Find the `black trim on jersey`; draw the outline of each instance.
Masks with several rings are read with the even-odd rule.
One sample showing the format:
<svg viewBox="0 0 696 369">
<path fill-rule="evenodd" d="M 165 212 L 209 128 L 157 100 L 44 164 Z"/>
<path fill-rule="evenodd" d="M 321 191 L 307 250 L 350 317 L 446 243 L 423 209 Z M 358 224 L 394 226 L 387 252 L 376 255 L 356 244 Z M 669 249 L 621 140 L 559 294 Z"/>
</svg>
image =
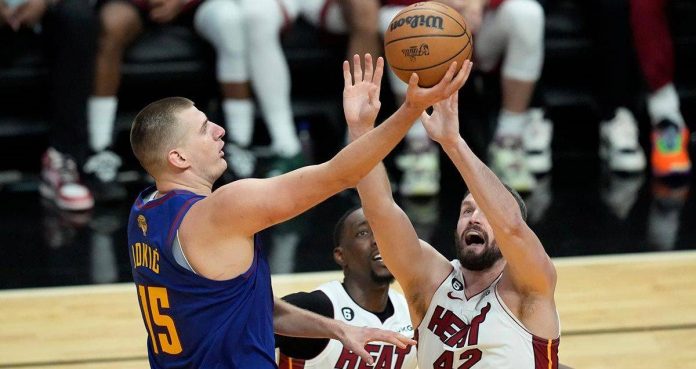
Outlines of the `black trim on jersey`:
<svg viewBox="0 0 696 369">
<path fill-rule="evenodd" d="M 318 356 L 328 345 L 330 339 L 318 339 L 291 337 L 279 335 L 275 335 L 276 346 L 282 354 L 296 359 L 309 360 Z M 334 308 L 332 303 L 328 296 L 320 290 L 316 290 L 308 293 L 301 292 L 288 295 L 281 298 L 285 301 L 293 305 L 313 312 L 329 318 L 334 318 Z M 389 318 L 396 312 L 390 297 L 388 302 L 384 311 L 378 313 L 372 312 L 383 324 Z M 346 289 L 346 294 L 352 299 Z M 343 282 L 341 286 L 345 289 Z"/>
<path fill-rule="evenodd" d="M 290 337 L 275 334 L 275 342 L 281 353 L 287 356 L 298 359 L 307 360 L 312 359 L 319 355 L 328 345 L 330 339 L 319 339 Z M 325 293 L 319 290 L 316 290 L 308 293 L 302 292 L 287 295 L 281 299 L 291 304 L 329 318 L 334 318 L 334 313 L 333 304 Z"/>
</svg>

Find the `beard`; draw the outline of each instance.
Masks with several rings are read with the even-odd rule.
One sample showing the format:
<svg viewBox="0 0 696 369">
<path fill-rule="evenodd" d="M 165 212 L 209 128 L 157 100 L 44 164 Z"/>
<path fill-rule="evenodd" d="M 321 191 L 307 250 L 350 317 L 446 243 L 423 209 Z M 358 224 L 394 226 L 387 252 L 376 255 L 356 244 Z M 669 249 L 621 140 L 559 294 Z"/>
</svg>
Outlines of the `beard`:
<svg viewBox="0 0 696 369">
<path fill-rule="evenodd" d="M 459 261 L 465 269 L 475 271 L 482 271 L 491 268 L 498 260 L 502 258 L 502 253 L 495 242 L 488 246 L 486 246 L 483 252 L 479 254 L 469 251 L 466 245 L 462 239 L 458 239 L 456 242 L 456 254 Z"/>
<path fill-rule="evenodd" d="M 371 280 L 377 284 L 386 284 L 388 285 L 395 281 L 395 277 L 390 273 L 387 275 L 378 275 L 373 269 L 371 272 Z"/>
</svg>

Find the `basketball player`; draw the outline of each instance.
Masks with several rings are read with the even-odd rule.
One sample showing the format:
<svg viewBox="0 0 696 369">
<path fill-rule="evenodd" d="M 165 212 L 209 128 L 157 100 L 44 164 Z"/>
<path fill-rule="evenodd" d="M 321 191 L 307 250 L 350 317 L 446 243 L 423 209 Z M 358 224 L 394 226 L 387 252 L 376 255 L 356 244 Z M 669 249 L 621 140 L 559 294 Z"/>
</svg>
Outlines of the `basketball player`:
<svg viewBox="0 0 696 369">
<path fill-rule="evenodd" d="M 554 299 L 556 271 L 538 238 L 525 223 L 526 208 L 518 194 L 503 184 L 473 153 L 459 134 L 458 117 L 458 94 L 454 94 L 447 99 L 436 104 L 432 115 L 422 114 L 422 121 L 430 137 L 439 143 L 460 172 L 471 192 L 463 199 L 455 234 L 457 260 L 449 261 L 429 244 L 419 239 L 407 216 L 394 201 L 384 167 L 379 165 L 357 185 L 366 216 L 371 225 L 381 255 L 386 265 L 403 287 L 418 340 L 418 367 L 423 368 L 557 368 L 560 325 Z M 351 137 L 356 138 L 370 131 L 373 121 L 348 120 Z"/>
<path fill-rule="evenodd" d="M 344 282 L 334 281 L 321 285 L 318 289 L 309 293 L 299 292 L 282 298 L 294 305 L 355 326 L 364 326 L 395 331 L 412 338 L 413 332 L 405 298 L 399 293 L 388 288 L 394 278 L 385 266 L 377 249 L 373 235 L 361 208 L 348 210 L 337 222 L 334 232 L 334 260 L 343 268 Z M 280 369 L 305 368 L 341 368 L 352 369 L 364 367 L 362 360 L 338 341 L 325 339 L 306 339 L 277 336 L 276 343 L 280 350 Z M 415 347 L 399 348 L 387 343 L 376 343 L 367 345 L 367 350 L 376 358 L 375 367 L 387 369 L 413 369 L 416 365 Z"/>
<path fill-rule="evenodd" d="M 233 182 L 213 192 L 211 187 L 227 167 L 223 151 L 225 130 L 211 121 L 189 100 L 182 98 L 167 98 L 150 104 L 136 116 L 131 131 L 131 146 L 136 157 L 147 172 L 155 179 L 156 185 L 143 191 L 136 200 L 129 219 L 128 233 L 132 270 L 144 322 L 149 334 L 148 349 L 150 363 L 153 368 L 187 367 L 192 368 L 275 368 L 273 332 L 293 336 L 335 338 L 369 363 L 374 361 L 362 347 L 370 340 L 387 341 L 402 347 L 411 340 L 392 332 L 353 327 L 309 313 L 273 298 L 268 263 L 254 235 L 260 231 L 298 215 L 332 195 L 354 185 L 392 149 L 405 134 L 415 118 L 427 107 L 457 91 L 466 80 L 471 66 L 459 69 L 454 62 L 439 84 L 429 89 L 418 88 L 418 77 L 412 79 L 406 102 L 379 127 L 346 147 L 328 162 L 303 168 L 269 179 L 246 179 Z M 366 54 L 364 71 L 356 54 L 352 74 L 348 62 L 344 62 L 344 109 L 347 116 L 374 121 L 379 102 L 379 83 L 383 70 L 383 60 L 379 58 L 375 69 L 371 57 Z"/>
<path fill-rule="evenodd" d="M 148 28 L 154 28 L 164 24 L 176 24 L 189 27 L 213 46 L 216 52 L 216 77 L 222 93 L 222 108 L 230 141 L 235 144 L 228 147 L 229 163 L 236 176 L 249 177 L 254 170 L 255 157 L 246 148 L 252 141 L 254 121 L 254 103 L 252 99 L 252 87 L 267 126 L 273 151 L 279 158 L 278 162 L 298 160 L 301 147 L 294 125 L 290 99 L 290 74 L 280 43 L 280 30 L 286 26 L 294 10 L 294 1 L 266 0 L 100 0 L 99 14 L 102 28 L 97 56 L 94 89 L 88 104 L 89 143 L 93 153 L 85 165 L 85 171 L 91 174 L 97 197 L 107 200 L 117 196 L 115 178 L 122 161 L 112 150 L 113 130 L 118 104 L 117 93 L 120 85 L 122 60 L 126 49 Z"/>
</svg>

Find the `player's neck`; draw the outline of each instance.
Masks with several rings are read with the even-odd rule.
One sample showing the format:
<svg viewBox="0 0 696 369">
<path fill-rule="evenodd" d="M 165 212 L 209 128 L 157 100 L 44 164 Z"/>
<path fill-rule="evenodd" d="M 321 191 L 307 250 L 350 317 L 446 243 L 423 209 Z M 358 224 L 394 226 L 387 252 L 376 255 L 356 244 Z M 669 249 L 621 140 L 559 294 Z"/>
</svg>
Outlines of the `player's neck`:
<svg viewBox="0 0 696 369">
<path fill-rule="evenodd" d="M 345 278 L 343 285 L 346 291 L 353 301 L 365 310 L 375 313 L 383 312 L 387 308 L 388 298 L 389 284 L 366 283 L 362 283 L 350 278 Z"/>
<path fill-rule="evenodd" d="M 461 269 L 464 277 L 465 289 L 466 296 L 472 296 L 479 293 L 493 283 L 503 271 L 506 264 L 505 260 L 501 257 L 494 265 L 487 269 L 480 271 L 470 270 L 462 267 Z"/>
<path fill-rule="evenodd" d="M 160 194 L 164 194 L 173 190 L 183 190 L 202 195 L 209 195 L 212 190 L 212 185 L 202 180 L 189 180 L 182 178 L 165 177 L 156 179 L 156 186 L 157 190 Z"/>
</svg>

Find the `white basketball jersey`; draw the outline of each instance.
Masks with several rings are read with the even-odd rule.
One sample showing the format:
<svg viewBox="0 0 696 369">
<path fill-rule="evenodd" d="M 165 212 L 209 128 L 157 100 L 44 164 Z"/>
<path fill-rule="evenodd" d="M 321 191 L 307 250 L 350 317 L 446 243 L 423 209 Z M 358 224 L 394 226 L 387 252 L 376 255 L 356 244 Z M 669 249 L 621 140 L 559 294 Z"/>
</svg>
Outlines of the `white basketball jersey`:
<svg viewBox="0 0 696 369">
<path fill-rule="evenodd" d="M 368 367 L 358 355 L 344 348 L 341 342 L 332 339 L 321 353 L 311 360 L 302 360 L 290 358 L 281 354 L 279 367 L 291 369 L 309 368 L 314 369 L 362 369 L 366 368 L 393 369 L 414 369 L 416 365 L 415 347 L 411 346 L 401 349 L 391 344 L 379 342 L 368 343 L 365 348 L 374 358 L 375 366 Z M 394 308 L 394 314 L 383 323 L 375 314 L 365 310 L 355 303 L 345 290 L 341 283 L 337 281 L 333 281 L 320 286 L 318 289 L 325 293 L 331 301 L 334 309 L 334 318 L 354 326 L 368 327 L 394 331 L 412 339 L 414 333 L 406 301 L 403 295 L 391 290 L 389 292 L 389 297 Z"/>
<path fill-rule="evenodd" d="M 425 315 L 417 330 L 418 340 L 418 361 L 419 369 L 533 369 L 557 369 L 559 339 L 550 340 L 535 336 L 526 329 L 505 305 L 497 291 L 500 276 L 486 289 L 467 300 L 464 291 L 464 281 L 459 260 L 452 261 L 453 270 L 436 291 Z"/>
</svg>

